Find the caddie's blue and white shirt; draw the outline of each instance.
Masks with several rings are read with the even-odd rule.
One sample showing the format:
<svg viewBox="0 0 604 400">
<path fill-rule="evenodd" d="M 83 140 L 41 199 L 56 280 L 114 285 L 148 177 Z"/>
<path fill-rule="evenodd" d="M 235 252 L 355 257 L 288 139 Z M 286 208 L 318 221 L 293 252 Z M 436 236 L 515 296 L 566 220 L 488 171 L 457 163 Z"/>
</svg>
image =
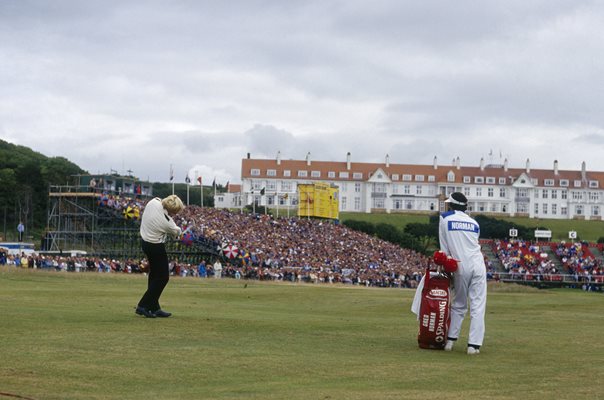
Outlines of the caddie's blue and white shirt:
<svg viewBox="0 0 604 400">
<path fill-rule="evenodd" d="M 485 268 L 484 261 L 479 242 L 480 228 L 478 223 L 463 211 L 450 211 L 441 214 L 440 218 L 439 235 L 440 247 L 442 251 L 459 261 L 466 267 L 479 268 Z"/>
</svg>

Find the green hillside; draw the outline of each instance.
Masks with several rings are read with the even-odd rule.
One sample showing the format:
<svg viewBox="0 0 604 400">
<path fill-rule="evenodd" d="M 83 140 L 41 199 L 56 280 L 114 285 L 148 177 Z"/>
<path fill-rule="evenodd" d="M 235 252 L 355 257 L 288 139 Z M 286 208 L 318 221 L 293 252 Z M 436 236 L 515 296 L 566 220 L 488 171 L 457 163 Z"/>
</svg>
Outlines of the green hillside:
<svg viewBox="0 0 604 400">
<path fill-rule="evenodd" d="M 86 173 L 83 169 L 63 157 L 48 157 L 29 148 L 9 143 L 0 139 L 0 212 L 2 216 L 3 225 L 0 234 L 4 239 L 10 240 L 16 238 L 16 227 L 19 221 L 23 221 L 26 227 L 26 236 L 38 236 L 40 231 L 46 224 L 49 185 L 64 185 L 68 183 L 71 175 Z"/>
<path fill-rule="evenodd" d="M 545 228 L 552 231 L 552 240 L 557 241 L 568 240 L 568 232 L 572 230 L 577 232 L 579 240 L 584 240 L 592 242 L 596 242 L 599 238 L 604 237 L 604 221 L 572 220 L 554 220 L 540 219 L 520 218 L 502 217 L 500 219 L 531 228 Z M 429 215 L 407 214 L 377 214 L 355 213 L 340 213 L 340 218 L 342 221 L 351 220 L 359 220 L 374 223 L 388 223 L 396 226 L 402 230 L 408 223 L 418 223 L 427 224 L 429 221 Z"/>
</svg>

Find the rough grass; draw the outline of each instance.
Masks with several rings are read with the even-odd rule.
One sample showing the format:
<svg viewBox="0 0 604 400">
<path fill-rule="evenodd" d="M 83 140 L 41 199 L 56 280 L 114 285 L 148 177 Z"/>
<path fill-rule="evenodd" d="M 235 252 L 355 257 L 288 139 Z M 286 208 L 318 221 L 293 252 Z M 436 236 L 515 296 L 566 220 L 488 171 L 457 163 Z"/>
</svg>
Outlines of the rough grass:
<svg viewBox="0 0 604 400">
<path fill-rule="evenodd" d="M 295 285 L 228 280 L 172 279 L 162 299 L 164 308 L 175 313 L 172 318 L 151 320 L 135 316 L 133 308 L 146 284 L 144 276 L 86 273 L 59 273 L 2 268 L 0 272 L 0 392 L 37 399 L 466 399 L 470 398 L 517 399 L 595 399 L 602 395 L 604 345 L 600 335 L 604 324 L 604 295 L 573 290 L 541 291 L 524 287 L 491 285 L 488 299 L 486 340 L 479 356 L 468 357 L 462 339 L 453 352 L 419 350 L 416 342 L 417 322 L 409 310 L 414 291 L 333 286 Z"/>
</svg>

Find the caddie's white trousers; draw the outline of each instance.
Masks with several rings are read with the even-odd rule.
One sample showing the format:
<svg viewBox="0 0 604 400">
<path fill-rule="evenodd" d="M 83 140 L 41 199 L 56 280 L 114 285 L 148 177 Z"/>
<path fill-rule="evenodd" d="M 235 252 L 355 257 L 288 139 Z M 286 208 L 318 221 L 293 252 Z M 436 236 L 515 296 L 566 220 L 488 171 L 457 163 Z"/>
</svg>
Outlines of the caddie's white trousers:
<svg viewBox="0 0 604 400">
<path fill-rule="evenodd" d="M 483 264 L 474 268 L 463 265 L 460 262 L 458 271 L 454 275 L 454 280 L 453 297 L 451 305 L 451 320 L 448 337 L 455 338 L 459 338 L 461 327 L 469 305 L 470 315 L 470 323 L 468 344 L 481 346 L 483 342 L 485 330 L 485 317 L 487 290 L 486 277 L 486 271 Z"/>
</svg>

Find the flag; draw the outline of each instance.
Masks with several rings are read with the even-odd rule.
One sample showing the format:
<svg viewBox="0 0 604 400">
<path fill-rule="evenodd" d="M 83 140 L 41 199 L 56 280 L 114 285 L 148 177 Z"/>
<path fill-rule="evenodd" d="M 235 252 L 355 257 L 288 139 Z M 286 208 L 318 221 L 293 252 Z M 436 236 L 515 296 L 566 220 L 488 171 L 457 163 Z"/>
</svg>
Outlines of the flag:
<svg viewBox="0 0 604 400">
<path fill-rule="evenodd" d="M 230 181 L 227 181 L 226 185 L 225 186 L 228 193 L 228 191 Z"/>
<path fill-rule="evenodd" d="M 216 185 L 216 180 L 214 176 L 214 179 L 212 183 L 212 186 L 215 187 Z"/>
<path fill-rule="evenodd" d="M 260 195 L 264 195 L 265 193 L 265 188 L 262 188 L 260 192 Z"/>
<path fill-rule="evenodd" d="M 191 181 L 188 174 L 187 174 L 185 179 L 185 183 L 190 184 Z"/>
<path fill-rule="evenodd" d="M 170 166 L 170 182 L 172 182 L 174 178 L 174 172 L 172 164 Z"/>
<path fill-rule="evenodd" d="M 197 180 L 201 186 L 202 184 L 202 176 L 199 176 L 197 179 Z"/>
<path fill-rule="evenodd" d="M 286 193 L 283 197 L 284 199 L 288 199 L 288 194 Z"/>
</svg>

